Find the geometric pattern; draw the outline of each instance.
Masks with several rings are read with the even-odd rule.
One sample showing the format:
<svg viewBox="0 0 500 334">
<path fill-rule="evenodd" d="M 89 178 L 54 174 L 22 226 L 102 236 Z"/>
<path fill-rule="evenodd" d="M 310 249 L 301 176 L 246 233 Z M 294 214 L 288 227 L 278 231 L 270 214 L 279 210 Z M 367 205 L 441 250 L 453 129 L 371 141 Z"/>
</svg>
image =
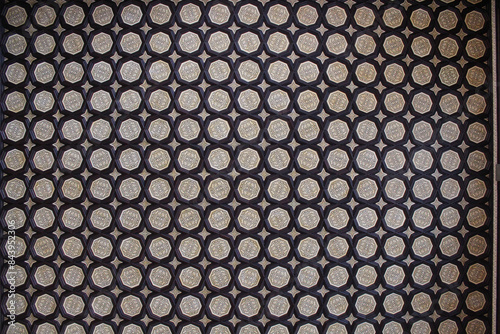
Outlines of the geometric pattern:
<svg viewBox="0 0 500 334">
<path fill-rule="evenodd" d="M 308 333 L 491 333 L 492 305 L 492 96 L 490 2 L 485 0 L 327 1 L 119 1 L 33 1 L 11 1 L 1 7 L 1 180 L 1 313 L 3 333 L 183 333 Z"/>
</svg>

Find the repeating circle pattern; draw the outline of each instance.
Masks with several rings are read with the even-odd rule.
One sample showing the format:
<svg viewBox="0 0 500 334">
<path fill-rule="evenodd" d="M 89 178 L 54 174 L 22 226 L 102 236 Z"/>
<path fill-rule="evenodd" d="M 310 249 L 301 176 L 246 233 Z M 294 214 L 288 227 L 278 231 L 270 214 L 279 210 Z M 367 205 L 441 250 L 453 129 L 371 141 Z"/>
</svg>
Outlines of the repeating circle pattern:
<svg viewBox="0 0 500 334">
<path fill-rule="evenodd" d="M 304 333 L 486 333 L 491 331 L 492 117 L 491 49 L 488 0 L 383 1 L 230 1 L 103 0 L 95 1 L 10 1 L 1 7 L 1 142 L 2 256 L 15 258 L 15 266 L 1 268 L 1 285 L 5 292 L 14 285 L 14 295 L 2 294 L 0 314 L 5 322 L 11 303 L 15 304 L 16 323 L 4 328 L 2 333 L 182 333 Z M 10 228 L 17 235 L 12 244 L 6 236 Z"/>
</svg>

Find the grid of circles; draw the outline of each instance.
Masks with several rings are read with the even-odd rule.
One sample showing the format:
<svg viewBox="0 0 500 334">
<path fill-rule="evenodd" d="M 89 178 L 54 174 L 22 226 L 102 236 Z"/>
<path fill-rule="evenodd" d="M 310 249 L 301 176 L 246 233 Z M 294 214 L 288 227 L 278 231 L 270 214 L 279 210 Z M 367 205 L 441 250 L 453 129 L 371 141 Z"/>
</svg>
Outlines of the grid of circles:
<svg viewBox="0 0 500 334">
<path fill-rule="evenodd" d="M 0 273 L 4 290 L 14 269 L 17 322 L 7 333 L 335 333 L 432 333 L 486 333 L 490 325 L 490 178 L 490 61 L 488 2 L 479 0 L 382 2 L 300 1 L 220 1 L 142 2 L 128 1 L 9 3 L 2 8 L 2 115 L 2 227 L 16 229 L 15 267 Z M 1 314 L 7 314 L 7 296 L 3 294 Z M 2 238 L 2 256 L 7 257 L 7 240 Z"/>
</svg>

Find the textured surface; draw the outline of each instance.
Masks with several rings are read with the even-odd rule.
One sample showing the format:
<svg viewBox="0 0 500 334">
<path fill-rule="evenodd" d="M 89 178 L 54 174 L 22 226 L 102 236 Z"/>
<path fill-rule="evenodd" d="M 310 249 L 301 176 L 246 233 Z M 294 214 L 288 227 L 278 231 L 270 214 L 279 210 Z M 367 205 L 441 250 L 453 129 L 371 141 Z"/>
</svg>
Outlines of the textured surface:
<svg viewBox="0 0 500 334">
<path fill-rule="evenodd" d="M 2 256 L 9 257 L 6 235 L 9 227 L 16 230 L 15 267 L 4 265 L 1 275 L 5 292 L 8 277 L 15 277 L 16 325 L 2 328 L 9 333 L 260 333 L 488 333 L 491 323 L 491 236 L 491 165 L 490 24 L 488 0 L 436 1 L 391 2 L 321 1 L 148 2 L 12 2 L 2 7 L 1 128 L 2 142 Z M 8 293 L 2 294 L 2 316 L 7 315 Z"/>
</svg>

